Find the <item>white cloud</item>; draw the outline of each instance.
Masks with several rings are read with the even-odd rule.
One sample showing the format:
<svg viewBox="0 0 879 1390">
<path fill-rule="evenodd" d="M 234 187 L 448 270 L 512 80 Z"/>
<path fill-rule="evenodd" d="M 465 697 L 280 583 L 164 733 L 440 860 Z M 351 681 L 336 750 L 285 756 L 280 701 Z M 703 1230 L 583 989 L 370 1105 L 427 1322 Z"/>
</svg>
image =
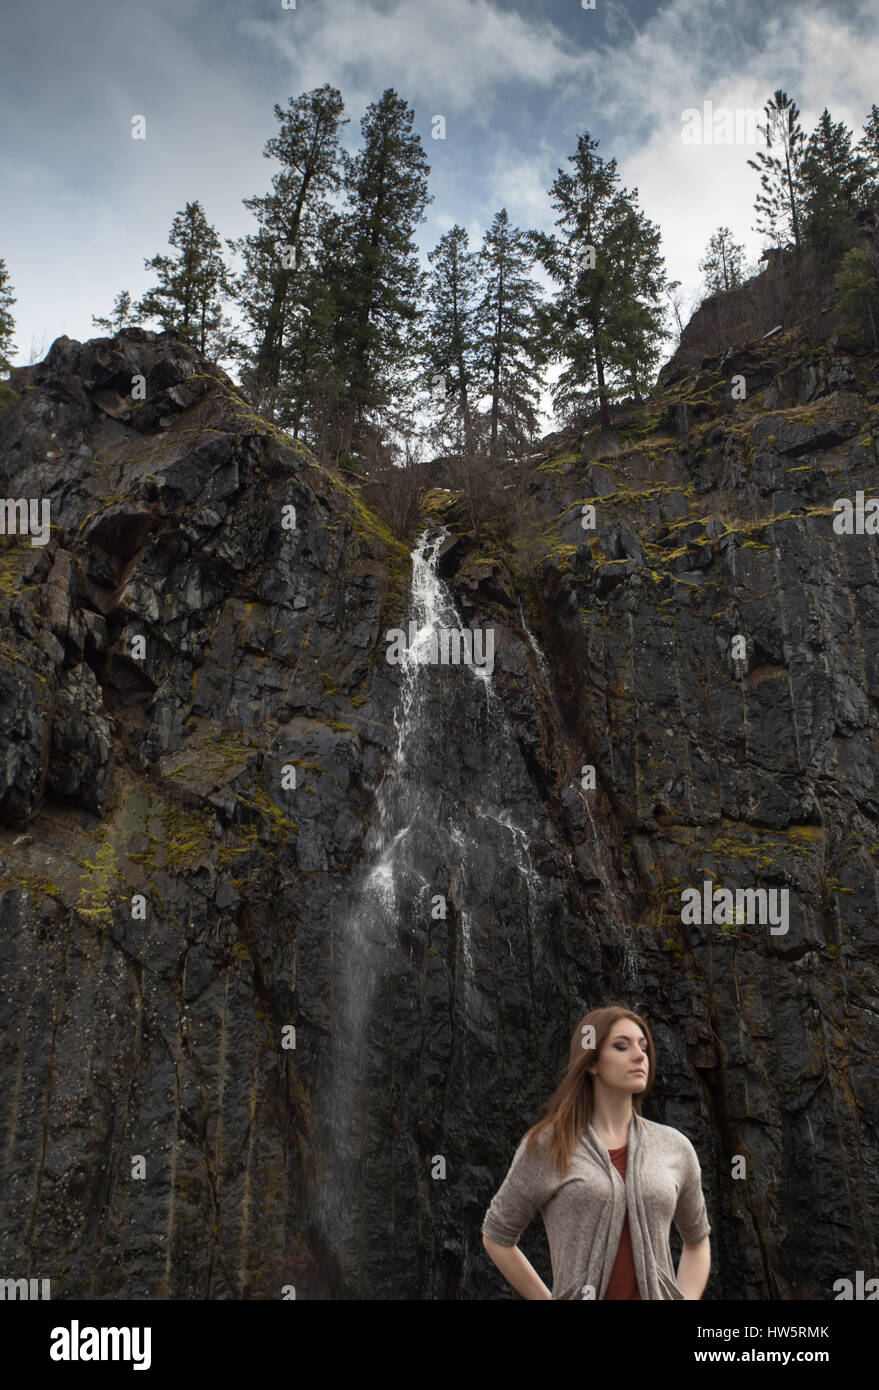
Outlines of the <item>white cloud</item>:
<svg viewBox="0 0 879 1390">
<path fill-rule="evenodd" d="M 289 61 L 300 85 L 307 88 L 329 81 L 343 89 L 355 108 L 377 98 L 388 85 L 413 94 L 452 121 L 443 104 L 492 124 L 498 114 L 491 107 L 500 92 L 518 87 L 543 88 L 582 71 L 583 57 L 575 53 L 554 24 L 481 0 L 443 0 L 439 3 L 398 0 L 380 7 L 353 0 L 326 0 L 318 10 L 279 11 L 276 18 L 245 21 L 244 28 L 278 50 Z"/>
<path fill-rule="evenodd" d="M 879 34 L 873 0 L 852 4 L 844 15 L 800 1 L 777 11 L 756 0 L 724 6 L 713 0 L 671 0 L 634 26 L 620 0 L 605 0 L 605 28 L 575 3 L 556 25 L 530 4 L 515 9 L 487 0 L 301 0 L 296 10 L 223 0 L 160 0 L 146 7 L 132 0 L 91 0 L 87 21 L 56 0 L 35 0 L 14 14 L 3 35 L 11 80 L 0 83 L 9 110 L 0 118 L 10 137 L 0 158 L 0 246 L 13 280 L 21 363 L 31 336 L 90 335 L 90 314 L 106 312 L 119 288 L 141 293 L 149 279 L 142 259 L 163 249 L 173 213 L 196 197 L 223 236 L 237 236 L 252 225 L 240 199 L 267 188 L 273 166 L 261 158 L 264 142 L 276 129 L 271 105 L 327 81 L 341 88 L 347 105 L 347 143 L 358 142 L 358 116 L 391 85 L 414 106 L 430 164 L 433 201 L 418 238 L 425 249 L 456 221 L 468 227 L 474 247 L 501 205 L 519 226 L 553 226 L 549 187 L 585 129 L 600 139 L 600 154 L 617 157 L 623 183 L 639 189 L 641 207 L 660 226 L 670 274 L 692 289 L 700 280 L 697 263 L 713 229 L 725 222 L 755 257 L 761 241 L 751 229 L 758 180 L 741 146 L 684 146 L 680 138 L 682 110 L 703 104 L 761 107 L 780 85 L 798 101 L 809 129 L 825 104 L 858 132 L 875 97 Z M 131 142 L 127 125 L 135 112 L 148 116 L 148 140 Z M 430 116 L 446 115 L 447 140 L 429 139 Z"/>
</svg>

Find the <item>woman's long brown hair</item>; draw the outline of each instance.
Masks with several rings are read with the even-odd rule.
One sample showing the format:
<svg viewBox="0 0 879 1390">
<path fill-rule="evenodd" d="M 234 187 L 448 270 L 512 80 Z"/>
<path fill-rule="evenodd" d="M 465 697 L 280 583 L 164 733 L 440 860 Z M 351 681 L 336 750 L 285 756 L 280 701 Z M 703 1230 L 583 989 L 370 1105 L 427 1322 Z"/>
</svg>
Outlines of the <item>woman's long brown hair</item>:
<svg viewBox="0 0 879 1390">
<path fill-rule="evenodd" d="M 647 1084 L 643 1092 L 632 1097 L 633 1110 L 640 1115 L 642 1102 L 651 1089 L 655 1075 L 655 1053 L 653 1041 L 646 1023 L 641 1017 L 623 1005 L 612 1004 L 591 1011 L 581 1018 L 574 1031 L 566 1074 L 547 1104 L 543 1117 L 526 1134 L 526 1153 L 534 1155 L 538 1137 L 545 1130 L 551 1130 L 546 1156 L 562 1173 L 567 1172 L 576 1143 L 591 1121 L 594 1105 L 593 1078 L 586 1068 L 595 1064 L 611 1029 L 621 1019 L 633 1020 L 642 1030 L 647 1040 L 648 1070 Z M 588 1025 L 595 1028 L 595 1048 L 584 1047 L 584 1030 Z"/>
</svg>

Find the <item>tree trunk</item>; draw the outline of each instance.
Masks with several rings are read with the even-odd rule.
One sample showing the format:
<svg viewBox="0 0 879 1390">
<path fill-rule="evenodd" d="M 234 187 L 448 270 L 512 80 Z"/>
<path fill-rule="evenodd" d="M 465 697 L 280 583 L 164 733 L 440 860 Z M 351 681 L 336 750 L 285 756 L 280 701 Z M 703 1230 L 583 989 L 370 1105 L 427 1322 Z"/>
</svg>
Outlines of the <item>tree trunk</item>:
<svg viewBox="0 0 879 1390">
<path fill-rule="evenodd" d="M 598 383 L 599 399 L 600 421 L 602 428 L 609 428 L 611 424 L 605 379 L 603 358 L 600 347 L 598 330 L 593 322 L 593 348 L 596 366 L 596 374 Z"/>
<path fill-rule="evenodd" d="M 291 272 L 282 266 L 277 268 L 274 276 L 272 300 L 269 307 L 263 337 L 259 347 L 256 371 L 261 384 L 266 383 L 272 388 L 277 387 L 280 375 L 280 351 L 282 335 L 283 308 L 292 278 Z M 286 243 L 296 248 L 302 215 L 308 188 L 315 171 L 315 154 L 320 126 L 319 125 L 312 143 L 309 159 L 306 164 L 292 217 L 286 233 Z"/>
<path fill-rule="evenodd" d="M 490 450 L 490 455 L 492 459 L 496 458 L 497 450 L 499 403 L 499 385 L 501 350 L 502 316 L 503 308 L 503 273 L 502 268 L 499 275 L 498 300 L 498 307 L 493 365 Z"/>
<path fill-rule="evenodd" d="M 465 450 L 468 456 L 472 457 L 473 451 L 472 426 L 466 382 L 463 373 L 463 364 L 459 364 L 459 370 L 462 374 L 461 400 L 462 404 L 462 414 L 464 429 Z"/>
<path fill-rule="evenodd" d="M 791 171 L 789 152 L 786 143 L 785 154 L 786 170 L 790 204 L 791 205 L 792 227 L 794 238 L 795 247 L 799 250 L 800 246 L 800 232 Z"/>
<path fill-rule="evenodd" d="M 356 419 L 356 407 L 353 401 L 349 401 L 344 408 L 339 456 L 350 453 L 354 438 Z"/>
<path fill-rule="evenodd" d="M 457 267 L 453 285 L 454 341 L 457 346 L 457 363 L 459 375 L 461 394 L 461 407 L 464 430 L 465 451 L 468 457 L 472 457 L 473 450 L 472 443 L 472 428 L 467 388 L 467 380 L 463 349 L 458 294 Z"/>
<path fill-rule="evenodd" d="M 256 371 L 261 383 L 271 387 L 277 385 L 280 373 L 280 357 L 282 312 L 288 289 L 290 276 L 288 271 L 281 268 L 275 272 L 272 300 L 268 310 L 263 337 L 259 346 Z"/>
</svg>

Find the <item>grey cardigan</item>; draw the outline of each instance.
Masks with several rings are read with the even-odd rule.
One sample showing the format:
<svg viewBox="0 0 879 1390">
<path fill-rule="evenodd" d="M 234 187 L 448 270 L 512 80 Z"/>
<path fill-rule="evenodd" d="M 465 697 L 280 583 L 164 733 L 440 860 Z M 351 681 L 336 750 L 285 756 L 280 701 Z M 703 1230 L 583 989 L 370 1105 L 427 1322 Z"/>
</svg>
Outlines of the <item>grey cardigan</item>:
<svg viewBox="0 0 879 1390">
<path fill-rule="evenodd" d="M 643 1300 L 670 1300 L 686 1298 L 676 1284 L 668 1237 L 672 1219 L 686 1245 L 698 1242 L 710 1234 L 697 1154 L 691 1142 L 680 1131 L 633 1114 L 629 1129 L 625 1183 L 613 1165 L 607 1146 L 591 1122 L 576 1144 L 569 1170 L 561 1175 L 545 1157 L 549 1133 L 541 1132 L 534 1159 L 525 1154 L 525 1138 L 520 1142 L 507 1175 L 488 1208 L 481 1233 L 501 1245 L 514 1246 L 538 1209 L 542 1214 L 550 1247 L 554 1300 L 602 1299 L 609 1282 L 627 1210 L 638 1289 Z"/>
</svg>

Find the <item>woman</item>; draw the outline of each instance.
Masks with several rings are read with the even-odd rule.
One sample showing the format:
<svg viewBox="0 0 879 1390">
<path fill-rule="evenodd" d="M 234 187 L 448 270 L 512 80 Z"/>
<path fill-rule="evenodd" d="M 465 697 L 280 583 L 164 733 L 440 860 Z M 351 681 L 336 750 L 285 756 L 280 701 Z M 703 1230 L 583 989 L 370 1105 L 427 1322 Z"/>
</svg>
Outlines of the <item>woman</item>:
<svg viewBox="0 0 879 1390">
<path fill-rule="evenodd" d="M 641 1104 L 655 1080 L 655 1052 L 649 1030 L 639 1015 L 615 1005 L 594 1010 L 583 1017 L 574 1032 L 567 1073 L 548 1104 L 546 1115 L 522 1138 L 506 1177 L 486 1213 L 482 1229 L 484 1247 L 507 1281 L 526 1299 L 699 1300 L 710 1271 L 710 1229 L 702 1190 L 700 1165 L 692 1143 L 678 1130 L 641 1117 Z M 548 1236 L 553 1274 L 551 1293 L 516 1244 L 537 1210 L 541 1211 Z M 675 1281 L 668 1236 L 673 1219 L 684 1245 Z"/>
</svg>

